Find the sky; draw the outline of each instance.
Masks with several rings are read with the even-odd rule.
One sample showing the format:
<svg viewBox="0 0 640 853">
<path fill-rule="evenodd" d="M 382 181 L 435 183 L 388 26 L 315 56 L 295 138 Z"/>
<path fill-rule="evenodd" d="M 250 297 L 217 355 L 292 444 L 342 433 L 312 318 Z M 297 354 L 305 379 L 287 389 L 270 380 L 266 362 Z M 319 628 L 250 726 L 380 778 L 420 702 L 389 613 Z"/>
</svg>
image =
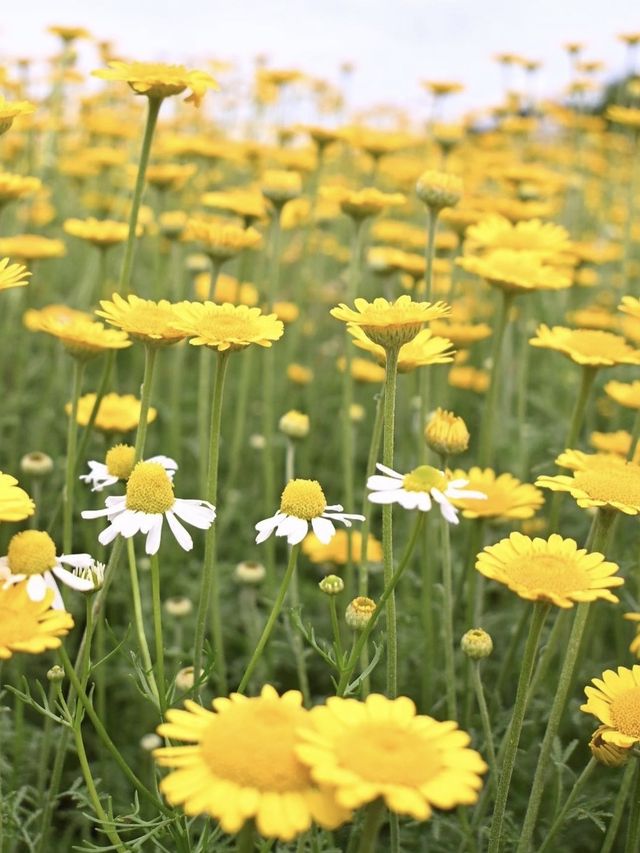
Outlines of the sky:
<svg viewBox="0 0 640 853">
<path fill-rule="evenodd" d="M 604 80 L 625 70 L 625 47 L 615 38 L 618 33 L 640 30 L 640 4 L 635 0 L 402 0 L 235 0 L 226 3 L 213 0 L 105 0 L 100 5 L 94 0 L 23 0 L 11 3 L 11 14 L 0 16 L 0 52 L 3 58 L 27 55 L 44 58 L 57 50 L 57 39 L 45 32 L 48 24 L 83 25 L 99 38 L 112 40 L 119 54 L 131 59 L 179 62 L 202 68 L 208 58 L 233 60 L 249 71 L 255 54 L 266 53 L 273 67 L 298 67 L 314 75 L 337 80 L 337 67 L 346 59 L 356 64 L 348 95 L 352 106 L 363 107 L 378 103 L 397 103 L 417 115 L 428 114 L 428 98 L 418 83 L 422 79 L 454 79 L 466 84 L 466 91 L 452 102 L 450 110 L 462 110 L 498 103 L 504 84 L 493 54 L 510 51 L 544 62 L 536 84 L 539 97 L 560 92 L 569 82 L 569 63 L 561 45 L 568 40 L 585 42 L 584 58 L 605 62 Z M 98 67 L 99 62 L 91 45 L 80 46 L 83 67 Z M 9 0 L 0 0 L 0 8 L 9 4 Z"/>
</svg>

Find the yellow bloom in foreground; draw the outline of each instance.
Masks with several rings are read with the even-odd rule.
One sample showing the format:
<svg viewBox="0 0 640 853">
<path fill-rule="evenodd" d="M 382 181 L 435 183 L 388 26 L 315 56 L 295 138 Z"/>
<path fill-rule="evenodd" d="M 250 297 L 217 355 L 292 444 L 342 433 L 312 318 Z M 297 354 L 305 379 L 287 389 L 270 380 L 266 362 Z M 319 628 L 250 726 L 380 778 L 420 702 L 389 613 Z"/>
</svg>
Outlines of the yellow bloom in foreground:
<svg viewBox="0 0 640 853">
<path fill-rule="evenodd" d="M 603 458 L 596 455 L 585 460 L 585 467 L 581 470 L 575 470 L 572 476 L 559 475 L 555 476 L 544 475 L 537 478 L 536 485 L 554 491 L 569 492 L 581 508 L 608 507 L 632 516 L 640 513 L 640 466 L 623 460 L 616 463 L 603 464 Z M 609 456 L 610 461 L 618 458 Z"/>
<path fill-rule="evenodd" d="M 441 364 L 453 361 L 454 352 L 450 340 L 433 335 L 430 329 L 421 329 L 414 338 L 400 347 L 398 358 L 398 372 L 402 373 L 409 372 L 419 367 L 431 364 Z M 374 355 L 380 364 L 384 367 L 386 363 L 386 352 L 383 346 L 373 342 L 361 327 L 349 324 L 348 330 L 354 339 L 354 345 Z"/>
<path fill-rule="evenodd" d="M 453 499 L 452 503 L 463 512 L 464 518 L 491 518 L 501 521 L 508 519 L 530 519 L 544 503 L 543 495 L 535 486 L 522 483 L 510 473 L 497 474 L 490 468 L 484 469 L 473 467 L 467 472 L 460 469 L 453 472 L 452 479 L 464 479 L 468 481 L 466 488 L 486 494 L 486 500 L 470 499 Z"/>
<path fill-rule="evenodd" d="M 121 395 L 114 393 L 110 393 L 102 397 L 94 423 L 95 428 L 104 432 L 125 433 L 137 428 L 139 422 L 141 406 L 141 401 L 131 394 Z M 96 400 L 96 394 L 90 393 L 80 397 L 78 402 L 77 423 L 81 426 L 87 426 Z M 147 419 L 149 424 L 157 418 L 157 410 L 153 407 L 149 407 Z M 69 416 L 71 412 L 71 403 L 66 403 L 65 411 Z"/>
<path fill-rule="evenodd" d="M 618 570 L 616 563 L 606 562 L 601 553 L 587 553 L 586 549 L 578 549 L 576 541 L 553 534 L 546 540 L 539 538 L 533 539 L 514 531 L 510 536 L 491 546 L 486 547 L 477 557 L 476 569 L 486 577 L 501 582 L 523 599 L 547 601 L 561 608 L 570 608 L 577 602 L 588 602 L 601 599 L 616 603 L 620 600 L 609 590 L 623 584 L 623 579 L 615 574 Z"/>
<path fill-rule="evenodd" d="M 426 322 L 450 314 L 450 307 L 443 302 L 432 303 L 426 302 L 414 303 L 409 295 L 403 295 L 393 302 L 383 298 L 377 298 L 371 303 L 362 298 L 355 298 L 355 310 L 343 304 L 330 310 L 331 315 L 337 319 L 361 328 L 370 341 L 383 347 L 392 346 L 400 346 L 409 342 L 416 336 Z"/>
<path fill-rule="evenodd" d="M 312 533 L 308 534 L 302 542 L 302 550 L 312 562 L 317 564 L 330 563 L 337 565 L 346 565 L 348 561 L 348 540 L 351 535 L 351 558 L 356 563 L 360 563 L 362 555 L 362 534 L 356 530 L 348 531 L 340 529 L 336 531 L 335 535 L 329 543 L 324 544 Z M 367 544 L 367 562 L 381 563 L 383 559 L 382 544 L 370 533 Z"/>
<path fill-rule="evenodd" d="M 0 135 L 4 134 L 12 125 L 15 118 L 35 112 L 35 106 L 28 101 L 12 102 L 5 101 L 4 97 L 0 96 Z"/>
<path fill-rule="evenodd" d="M 156 729 L 161 736 L 189 742 L 189 745 L 156 749 L 153 755 L 160 766 L 177 768 L 160 782 L 160 789 L 171 805 L 181 805 L 187 815 L 207 814 L 217 819 L 225 832 L 237 833 L 248 820 L 254 819 L 261 836 L 289 841 L 308 829 L 313 821 L 326 828 L 334 828 L 346 820 L 350 814 L 337 806 L 331 793 L 319 789 L 314 783 L 308 770 L 296 756 L 297 732 L 308 721 L 309 713 L 302 706 L 302 695 L 297 691 L 288 691 L 280 697 L 272 687 L 264 686 L 259 697 L 250 698 L 237 694 L 213 700 L 214 713 L 191 701 L 185 701 L 185 710 L 169 710 L 166 715 L 167 721 Z"/>
<path fill-rule="evenodd" d="M 632 669 L 620 666 L 616 671 L 608 670 L 603 673 L 602 678 L 594 678 L 592 682 L 594 686 L 586 686 L 585 691 L 588 701 L 579 708 L 583 711 L 592 714 L 610 729 L 601 733 L 602 740 L 622 748 L 630 748 L 640 741 L 640 665 L 634 665 Z"/>
<path fill-rule="evenodd" d="M 33 501 L 25 491 L 18 486 L 18 481 L 11 475 L 0 472 L 0 521 L 20 521 L 34 514 L 35 510 L 35 505 Z"/>
<path fill-rule="evenodd" d="M 640 379 L 629 383 L 625 383 L 611 379 L 604 387 L 605 393 L 618 403 L 628 408 L 635 409 L 640 409 Z"/>
<path fill-rule="evenodd" d="M 27 285 L 31 273 L 22 264 L 9 264 L 9 258 L 3 258 L 0 262 L 0 290 Z"/>
<path fill-rule="evenodd" d="M 8 587 L 0 586 L 0 660 L 9 658 L 16 652 L 39 654 L 51 649 L 59 648 L 61 644 L 60 637 L 67 635 L 74 625 L 72 616 L 63 610 L 52 610 L 50 606 L 53 598 L 53 592 L 49 590 L 41 601 L 32 601 L 27 594 L 27 582 L 22 582 Z"/>
<path fill-rule="evenodd" d="M 611 727 L 607 726 L 600 726 L 593 734 L 589 743 L 589 748 L 594 758 L 600 763 L 609 767 L 620 767 L 626 764 L 630 756 L 629 749 L 622 748 L 615 745 L 604 740 L 602 736 L 605 732 L 611 731 Z"/>
<path fill-rule="evenodd" d="M 155 301 L 142 299 L 135 295 L 131 294 L 125 299 L 117 293 L 113 293 L 112 301 L 100 301 L 101 310 L 96 310 L 96 314 L 106 319 L 108 323 L 120 329 L 146 344 L 159 346 L 172 344 L 184 339 L 185 333 L 175 328 L 176 306 L 165 300 Z"/>
<path fill-rule="evenodd" d="M 98 247 L 105 249 L 127 241 L 129 230 L 128 223 L 106 219 L 100 220 L 90 217 L 85 220 L 74 218 L 65 220 L 63 227 L 65 233 L 91 243 Z M 137 237 L 142 234 L 142 226 L 138 224 L 136 229 Z"/>
<path fill-rule="evenodd" d="M 536 337 L 529 340 L 532 346 L 557 350 L 577 364 L 594 367 L 609 367 L 621 364 L 640 364 L 640 351 L 630 347 L 622 337 L 608 332 L 586 329 L 574 329 L 558 326 L 551 328 L 542 323 L 538 328 Z"/>
<path fill-rule="evenodd" d="M 275 314 L 264 315 L 259 308 L 242 305 L 237 306 L 227 303 L 220 305 L 208 301 L 203 303 L 195 302 L 184 302 L 176 306 L 176 314 L 175 327 L 189 336 L 189 343 L 195 346 L 206 346 L 220 351 L 241 349 L 251 344 L 269 347 L 282 336 L 284 329 L 283 323 L 277 319 Z"/>
<path fill-rule="evenodd" d="M 440 722 L 423 715 L 417 715 L 414 703 L 407 696 L 392 700 L 378 694 L 372 694 L 363 702 L 335 697 L 329 698 L 325 706 L 317 707 L 310 712 L 310 725 L 299 730 L 300 744 L 295 752 L 308 767 L 315 782 L 332 789 L 337 802 L 346 809 L 357 808 L 381 797 L 391 811 L 425 821 L 431 816 L 432 807 L 447 809 L 475 803 L 482 785 L 481 775 L 488 769 L 478 752 L 468 748 L 470 736 L 459 729 L 456 722 Z"/>
<path fill-rule="evenodd" d="M 128 83 L 135 93 L 158 99 L 180 94 L 188 88 L 192 91 L 185 101 L 199 105 L 207 89 L 219 89 L 218 83 L 208 74 L 198 70 L 188 71 L 185 66 L 159 63 L 136 62 L 130 63 L 115 61 L 109 63 L 109 68 L 93 71 L 92 76 L 111 81 L 119 81 Z"/>
<path fill-rule="evenodd" d="M 67 320 L 51 317 L 44 317 L 41 321 L 38 329 L 59 339 L 67 351 L 72 355 L 79 358 L 90 358 L 111 349 L 122 349 L 131 346 L 131 342 L 124 332 L 105 328 L 103 324 L 80 318 Z"/>
<path fill-rule="evenodd" d="M 556 267 L 545 264 L 540 254 L 536 252 L 508 249 L 496 249 L 481 257 L 461 257 L 455 262 L 466 271 L 484 278 L 489 284 L 511 293 L 524 293 L 539 290 L 555 290 L 569 288 L 572 282 L 571 276 Z"/>
</svg>

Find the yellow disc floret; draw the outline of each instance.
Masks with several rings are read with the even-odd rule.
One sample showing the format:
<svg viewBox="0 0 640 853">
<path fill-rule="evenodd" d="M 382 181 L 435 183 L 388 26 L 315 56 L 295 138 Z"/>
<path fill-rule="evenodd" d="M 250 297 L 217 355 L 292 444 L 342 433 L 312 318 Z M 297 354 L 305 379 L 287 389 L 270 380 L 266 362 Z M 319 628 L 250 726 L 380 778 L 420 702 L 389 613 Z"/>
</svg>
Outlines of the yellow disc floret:
<svg viewBox="0 0 640 853">
<path fill-rule="evenodd" d="M 418 492 L 429 492 L 434 488 L 444 492 L 447 487 L 447 480 L 443 473 L 431 466 L 424 465 L 420 466 L 404 476 L 402 486 L 405 491 Z"/>
<path fill-rule="evenodd" d="M 161 464 L 153 462 L 138 462 L 131 473 L 127 482 L 126 495 L 126 505 L 129 510 L 139 511 L 149 514 L 162 514 L 171 508 L 175 501 L 172 482 L 165 469 Z"/>
<path fill-rule="evenodd" d="M 135 447 L 125 444 L 118 444 L 111 448 L 107 453 L 105 459 L 105 463 L 109 474 L 123 480 L 127 480 L 131 474 L 134 466 L 135 452 Z"/>
<path fill-rule="evenodd" d="M 288 483 L 282 493 L 280 507 L 281 512 L 307 521 L 322 515 L 327 505 L 324 493 L 318 481 L 303 479 L 294 479 Z"/>
<path fill-rule="evenodd" d="M 9 569 L 15 574 L 34 575 L 42 574 L 56 565 L 56 550 L 54 542 L 48 534 L 43 531 L 27 530 L 14 535 L 10 540 L 7 553 Z"/>
</svg>

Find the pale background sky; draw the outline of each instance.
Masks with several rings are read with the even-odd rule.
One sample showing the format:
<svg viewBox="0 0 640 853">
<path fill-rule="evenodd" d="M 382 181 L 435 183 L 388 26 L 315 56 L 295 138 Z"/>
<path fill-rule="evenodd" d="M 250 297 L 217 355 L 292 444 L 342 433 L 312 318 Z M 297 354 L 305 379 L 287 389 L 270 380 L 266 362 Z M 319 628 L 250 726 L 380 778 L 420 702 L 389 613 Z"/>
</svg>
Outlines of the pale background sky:
<svg viewBox="0 0 640 853">
<path fill-rule="evenodd" d="M 498 102 L 503 87 L 499 66 L 490 59 L 497 52 L 512 51 L 544 62 L 537 85 L 539 95 L 553 94 L 565 87 L 569 79 L 569 63 L 561 45 L 569 39 L 586 42 L 585 58 L 605 61 L 606 69 L 603 79 L 621 73 L 625 67 L 625 46 L 617 41 L 616 34 L 640 29 L 640 4 L 635 0 L 401 0 L 183 0 L 106 0 L 99 4 L 92 0 L 21 0 L 0 0 L 0 9 L 10 7 L 11 13 L 0 16 L 0 51 L 3 57 L 22 55 L 45 57 L 57 50 L 57 40 L 45 31 L 50 23 L 84 26 L 100 38 L 111 39 L 121 54 L 133 59 L 183 62 L 199 68 L 207 57 L 238 60 L 248 71 L 254 54 L 266 52 L 273 67 L 299 67 L 315 75 L 337 79 L 336 69 L 342 60 L 352 60 L 356 66 L 350 94 L 352 103 L 360 107 L 379 102 L 395 102 L 425 116 L 429 101 L 419 85 L 420 78 L 453 78 L 467 84 L 467 91 L 453 102 L 461 109 Z M 92 47 L 82 45 L 83 65 L 98 67 Z"/>
</svg>

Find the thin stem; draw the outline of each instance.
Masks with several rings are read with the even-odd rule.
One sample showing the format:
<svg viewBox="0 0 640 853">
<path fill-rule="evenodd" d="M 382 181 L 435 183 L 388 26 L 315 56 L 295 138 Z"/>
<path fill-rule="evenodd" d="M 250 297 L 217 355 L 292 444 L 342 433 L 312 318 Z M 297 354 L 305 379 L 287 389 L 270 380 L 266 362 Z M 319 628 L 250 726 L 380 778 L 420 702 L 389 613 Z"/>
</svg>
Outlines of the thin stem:
<svg viewBox="0 0 640 853">
<path fill-rule="evenodd" d="M 153 671 L 153 666 L 145 632 L 137 565 L 134 546 L 133 538 L 128 538 L 127 543 L 127 549 L 134 616 L 135 629 L 145 674 L 154 697 L 160 707 L 160 697 Z"/>
<path fill-rule="evenodd" d="M 427 237 L 427 241 L 425 249 L 425 286 L 426 284 L 425 297 L 426 301 L 431 301 L 433 284 L 433 268 L 435 253 L 435 242 L 438 220 L 438 210 L 430 207 L 428 215 Z"/>
<path fill-rule="evenodd" d="M 628 806 L 628 799 L 633 780 L 637 769 L 637 761 L 632 760 L 627 764 L 621 784 L 615 799 L 615 807 L 600 853 L 611 853 L 614 847 L 619 827 L 623 816 Z"/>
<path fill-rule="evenodd" d="M 371 521 L 366 485 L 363 494 L 363 502 L 362 513 L 365 517 L 361 530 L 361 550 L 359 567 L 358 594 L 364 596 L 368 596 L 368 583 L 369 579 L 368 568 L 368 546 Z M 381 389 L 376 398 L 376 410 L 368 456 L 365 480 L 365 484 L 370 476 L 374 475 L 376 462 L 378 458 L 383 426 L 384 396 L 384 389 Z"/>
<path fill-rule="evenodd" d="M 627 458 L 631 462 L 634 458 L 640 436 L 640 408 L 636 411 L 631 436 L 631 441 L 629 451 Z"/>
<path fill-rule="evenodd" d="M 237 836 L 237 842 L 236 849 L 237 853 L 251 853 L 255 848 L 255 832 L 253 820 L 247 820 Z"/>
<path fill-rule="evenodd" d="M 148 97 L 148 109 L 134 190 L 129 219 L 129 230 L 119 279 L 118 290 L 120 294 L 128 290 L 132 274 L 137 224 L 144 186 L 146 171 L 149 159 L 152 142 L 160 108 L 163 99 Z"/>
<path fill-rule="evenodd" d="M 551 708 L 547 726 L 540 750 L 536 770 L 528 800 L 528 805 L 517 848 L 517 853 L 523 853 L 530 849 L 539 809 L 544 791 L 544 787 L 554 741 L 557 735 L 574 674 L 590 608 L 590 602 L 583 602 L 578 605 L 555 695 Z M 615 517 L 615 513 L 599 510 L 597 518 L 597 524 L 594 529 L 590 547 L 592 551 L 603 552 L 606 545 L 610 529 Z"/>
<path fill-rule="evenodd" d="M 509 318 L 510 309 L 515 295 L 506 291 L 501 291 L 501 299 L 496 324 L 493 335 L 491 375 L 489 388 L 486 400 L 481 428 L 479 446 L 479 464 L 483 467 L 491 466 L 493 455 L 493 426 L 498 397 L 498 389 L 501 367 L 503 339 Z"/>
<path fill-rule="evenodd" d="M 67 429 L 67 451 L 65 484 L 63 510 L 63 551 L 67 554 L 72 553 L 73 520 L 76 456 L 78 427 L 77 423 L 78 403 L 80 395 L 85 365 L 85 361 L 74 357 L 73 363 L 71 409 Z"/>
<path fill-rule="evenodd" d="M 150 405 L 156 358 L 158 351 L 156 347 L 150 345 L 145 347 L 145 359 L 143 379 L 141 393 L 141 401 L 140 416 L 136 435 L 134 461 L 137 462 L 143 458 L 148 422 L 148 414 Z"/>
<path fill-rule="evenodd" d="M 393 468 L 394 448 L 395 403 L 399 346 L 389 348 L 386 352 L 383 441 L 383 461 L 385 466 Z M 387 645 L 387 698 L 395 698 L 397 694 L 397 635 L 395 594 L 392 592 L 386 605 Z M 383 574 L 385 588 L 390 586 L 393 576 L 392 504 L 384 504 L 382 512 Z"/>
<path fill-rule="evenodd" d="M 272 609 L 251 659 L 248 664 L 237 690 L 238 693 L 244 693 L 252 675 L 261 657 L 270 637 L 285 600 L 290 581 L 296 567 L 300 546 L 299 542 L 291 548 L 287 568 Z"/>
<path fill-rule="evenodd" d="M 494 796 L 497 794 L 497 762 L 490 719 L 480 672 L 480 660 L 470 660 L 472 682 L 480 714 L 482 727 L 485 740 L 485 746 L 487 754 L 490 774 L 489 779 Z"/>
<path fill-rule="evenodd" d="M 503 838 L 502 831 L 510 785 L 526 709 L 526 701 L 529 683 L 533 669 L 540 636 L 550 605 L 544 602 L 537 601 L 534 606 L 528 637 L 520 665 L 520 673 L 512 716 L 505 738 L 504 756 L 500 770 L 497 792 L 491 826 L 488 853 L 499 853 Z"/>
<path fill-rule="evenodd" d="M 161 715 L 166 711 L 166 689 L 164 659 L 164 645 L 162 625 L 162 608 L 160 590 L 160 569 L 157 553 L 150 556 L 150 566 L 152 594 L 153 630 L 154 628 L 156 677 Z"/>
<path fill-rule="evenodd" d="M 581 790 L 592 774 L 594 769 L 598 766 L 597 760 L 592 757 L 578 778 L 549 829 L 546 831 L 544 840 L 537 853 L 549 853 L 555 849 L 551 844 L 555 837 L 562 827 L 568 814 Z"/>
<path fill-rule="evenodd" d="M 216 670 L 220 692 L 227 694 L 227 680 L 220 606 L 220 597 L 219 574 L 216 558 L 216 527 L 212 524 L 207 530 L 205 542 L 205 553 L 201 587 L 196 620 L 196 628 L 194 644 L 194 670 L 196 677 L 195 696 L 199 697 L 199 688 L 206 620 L 210 607 Z M 228 364 L 229 351 L 218 352 L 216 368 L 215 387 L 212 402 L 209 441 L 207 485 L 206 492 L 207 500 L 215 506 L 217 500 L 218 468 L 222 405 L 225 377 Z"/>
<path fill-rule="evenodd" d="M 336 597 L 335 595 L 329 595 L 329 603 L 331 622 L 337 661 L 341 668 L 344 654 L 339 623 L 337 614 Z"/>
<path fill-rule="evenodd" d="M 211 356 L 206 346 L 201 346 L 199 356 L 198 388 L 197 409 L 198 437 L 200 468 L 200 490 L 203 494 L 207 487 L 208 464 L 210 437 L 210 428 L 211 370 Z M 213 298 L 222 264 L 221 260 L 211 256 L 210 260 L 211 266 L 209 292 L 206 299 Z"/>
<path fill-rule="evenodd" d="M 372 802 L 367 806 L 365 818 L 359 844 L 357 849 L 357 853 L 373 853 L 376 849 L 378 834 L 383 820 L 385 808 L 383 798 L 378 798 Z"/>
<path fill-rule="evenodd" d="M 450 532 L 449 523 L 443 516 L 440 520 L 442 553 L 444 605 L 442 625 L 443 633 L 447 711 L 449 719 L 457 720 L 457 711 L 454 652 L 453 619 L 453 589 Z"/>
</svg>

